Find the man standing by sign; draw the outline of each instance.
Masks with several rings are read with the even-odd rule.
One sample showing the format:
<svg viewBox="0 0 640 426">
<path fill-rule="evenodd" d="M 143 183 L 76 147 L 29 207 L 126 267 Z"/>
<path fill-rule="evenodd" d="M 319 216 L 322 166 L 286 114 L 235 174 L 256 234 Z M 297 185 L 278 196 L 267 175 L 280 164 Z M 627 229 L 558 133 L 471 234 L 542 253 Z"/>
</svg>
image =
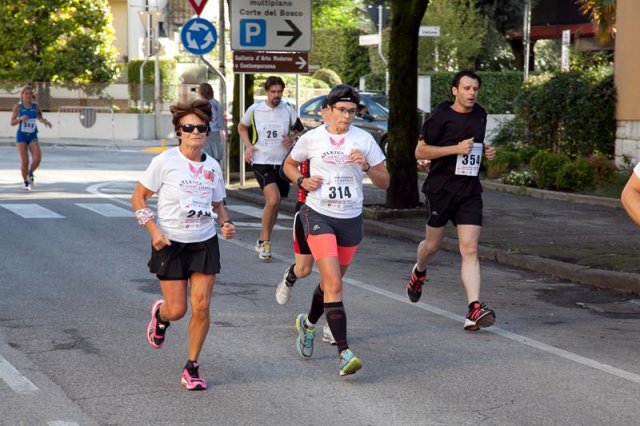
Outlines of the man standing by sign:
<svg viewBox="0 0 640 426">
<path fill-rule="evenodd" d="M 473 71 L 460 71 L 452 78 L 451 89 L 455 102 L 442 102 L 425 122 L 415 152 L 417 160 L 431 160 L 430 172 L 422 188 L 426 198 L 427 212 L 426 237 L 418 246 L 416 263 L 412 270 L 407 289 L 408 298 L 414 303 L 419 300 L 426 277 L 427 262 L 439 249 L 443 239 L 445 226 L 449 220 L 456 226 L 462 259 L 461 278 L 469 303 L 464 325 L 466 331 L 477 331 L 482 327 L 489 327 L 495 322 L 495 312 L 479 301 L 481 276 L 477 251 L 482 221 L 483 204 L 481 195 L 482 189 L 478 175 L 483 151 L 488 160 L 495 158 L 496 149 L 484 144 L 487 112 L 476 102 L 481 80 Z"/>
<path fill-rule="evenodd" d="M 280 172 L 282 162 L 292 145 L 298 133 L 303 130 L 302 124 L 297 117 L 295 109 L 287 103 L 281 101 L 285 85 L 280 77 L 272 76 L 267 78 L 264 86 L 267 96 L 266 101 L 257 102 L 250 106 L 242 117 L 238 126 L 239 135 L 245 149 L 245 161 L 251 164 L 255 176 L 265 197 L 265 206 L 263 211 L 260 236 L 255 247 L 261 260 L 267 262 L 271 260 L 271 234 L 277 218 L 281 197 L 287 197 L 289 192 L 289 181 L 282 178 Z"/>
</svg>

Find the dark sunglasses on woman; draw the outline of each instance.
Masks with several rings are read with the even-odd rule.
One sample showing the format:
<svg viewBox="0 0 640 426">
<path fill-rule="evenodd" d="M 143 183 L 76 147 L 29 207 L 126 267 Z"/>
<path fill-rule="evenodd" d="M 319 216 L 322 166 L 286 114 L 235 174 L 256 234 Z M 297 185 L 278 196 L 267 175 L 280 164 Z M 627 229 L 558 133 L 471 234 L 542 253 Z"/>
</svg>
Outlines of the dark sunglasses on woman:
<svg viewBox="0 0 640 426">
<path fill-rule="evenodd" d="M 210 127 L 206 124 L 195 125 L 193 124 L 182 124 L 184 125 L 180 125 L 180 129 L 184 132 L 188 133 L 192 133 L 195 129 L 197 129 L 199 133 L 206 133 Z"/>
</svg>

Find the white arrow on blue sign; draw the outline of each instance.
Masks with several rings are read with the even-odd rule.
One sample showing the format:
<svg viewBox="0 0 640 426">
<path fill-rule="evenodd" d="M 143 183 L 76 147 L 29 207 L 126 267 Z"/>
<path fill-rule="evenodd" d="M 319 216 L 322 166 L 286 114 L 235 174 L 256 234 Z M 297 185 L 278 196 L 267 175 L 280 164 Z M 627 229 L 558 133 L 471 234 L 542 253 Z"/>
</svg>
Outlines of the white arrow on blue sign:
<svg viewBox="0 0 640 426">
<path fill-rule="evenodd" d="M 183 25 L 181 33 L 181 40 L 186 50 L 195 55 L 203 55 L 209 53 L 215 46 L 217 42 L 217 32 L 212 23 L 202 18 L 197 17 L 188 21 Z"/>
</svg>

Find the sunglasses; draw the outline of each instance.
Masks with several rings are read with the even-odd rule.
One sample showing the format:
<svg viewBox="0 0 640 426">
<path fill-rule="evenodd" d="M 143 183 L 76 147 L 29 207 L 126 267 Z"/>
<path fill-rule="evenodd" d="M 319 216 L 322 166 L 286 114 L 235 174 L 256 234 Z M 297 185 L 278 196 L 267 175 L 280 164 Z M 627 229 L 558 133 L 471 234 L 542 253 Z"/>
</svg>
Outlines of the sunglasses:
<svg viewBox="0 0 640 426">
<path fill-rule="evenodd" d="M 206 124 L 195 125 L 193 124 L 184 124 L 179 126 L 182 131 L 186 133 L 191 133 L 196 129 L 197 129 L 199 133 L 205 133 L 209 130 L 209 126 Z"/>
</svg>

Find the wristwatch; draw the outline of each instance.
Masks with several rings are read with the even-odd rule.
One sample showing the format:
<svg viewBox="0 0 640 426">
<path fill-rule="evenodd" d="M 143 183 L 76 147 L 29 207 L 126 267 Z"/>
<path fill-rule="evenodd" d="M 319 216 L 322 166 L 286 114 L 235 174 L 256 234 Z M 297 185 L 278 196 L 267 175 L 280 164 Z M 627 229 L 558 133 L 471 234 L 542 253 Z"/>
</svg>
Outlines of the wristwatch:
<svg viewBox="0 0 640 426">
<path fill-rule="evenodd" d="M 299 176 L 296 181 L 297 186 L 301 188 L 302 182 L 305 178 L 305 176 Z"/>
</svg>

